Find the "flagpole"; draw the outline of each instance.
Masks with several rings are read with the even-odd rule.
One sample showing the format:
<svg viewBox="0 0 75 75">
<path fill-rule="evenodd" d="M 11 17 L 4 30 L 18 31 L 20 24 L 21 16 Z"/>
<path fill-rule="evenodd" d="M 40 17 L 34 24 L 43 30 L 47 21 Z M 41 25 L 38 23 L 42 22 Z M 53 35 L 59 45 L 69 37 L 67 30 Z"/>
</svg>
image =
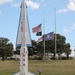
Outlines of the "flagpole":
<svg viewBox="0 0 75 75">
<path fill-rule="evenodd" d="M 45 32 L 45 26 L 44 15 L 44 10 L 43 13 L 43 36 L 44 39 Z M 44 59 L 45 57 L 45 41 L 43 38 L 44 47 Z"/>
<path fill-rule="evenodd" d="M 56 7 L 55 9 L 55 57 L 56 59 L 57 49 L 56 38 Z"/>
</svg>

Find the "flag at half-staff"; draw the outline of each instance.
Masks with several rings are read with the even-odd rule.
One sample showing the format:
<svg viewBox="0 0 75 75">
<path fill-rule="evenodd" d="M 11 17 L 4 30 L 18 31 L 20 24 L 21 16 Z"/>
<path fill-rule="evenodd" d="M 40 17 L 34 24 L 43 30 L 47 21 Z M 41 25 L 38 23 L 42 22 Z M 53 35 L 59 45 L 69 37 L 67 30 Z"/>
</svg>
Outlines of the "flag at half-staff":
<svg viewBox="0 0 75 75">
<path fill-rule="evenodd" d="M 44 41 L 53 40 L 54 38 L 54 32 L 49 32 L 51 33 L 46 34 L 39 38 L 38 37 L 38 42 L 40 42 L 44 40 Z"/>
<path fill-rule="evenodd" d="M 50 33 L 43 35 L 43 39 L 44 41 L 53 40 L 54 38 L 54 32 L 50 32 Z"/>
<path fill-rule="evenodd" d="M 42 31 L 40 31 L 36 33 L 36 36 L 42 36 Z"/>
<path fill-rule="evenodd" d="M 41 37 L 36 41 L 39 42 L 43 41 L 43 38 Z"/>
<path fill-rule="evenodd" d="M 32 31 L 33 33 L 38 32 L 42 30 L 42 26 L 41 28 L 42 24 L 43 23 L 40 24 L 37 26 L 33 28 L 32 27 Z"/>
</svg>

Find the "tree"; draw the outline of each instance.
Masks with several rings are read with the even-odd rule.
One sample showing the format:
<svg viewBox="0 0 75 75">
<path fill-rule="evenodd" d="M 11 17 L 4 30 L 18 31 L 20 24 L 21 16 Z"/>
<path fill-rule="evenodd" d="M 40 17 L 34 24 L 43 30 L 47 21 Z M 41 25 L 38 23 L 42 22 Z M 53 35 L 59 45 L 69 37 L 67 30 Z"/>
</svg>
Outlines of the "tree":
<svg viewBox="0 0 75 75">
<path fill-rule="evenodd" d="M 70 44 L 68 43 L 64 45 L 64 51 L 66 55 L 67 59 L 69 59 L 69 54 L 71 53 Z"/>
<path fill-rule="evenodd" d="M 12 56 L 13 52 L 13 44 L 12 43 L 8 43 L 5 48 L 5 53 L 7 58 L 8 55 L 8 57 Z"/>
<path fill-rule="evenodd" d="M 62 53 L 65 53 L 67 56 L 68 59 L 70 52 L 71 54 L 70 44 L 66 44 L 65 40 L 66 42 L 66 40 L 65 36 L 59 35 L 61 34 L 56 34 L 56 49 L 57 47 L 56 51 L 58 55 L 59 53 L 59 57 Z M 45 41 L 45 52 L 48 53 L 53 53 L 55 58 L 55 37 L 54 40 Z M 40 53 L 44 52 L 43 49 L 43 42 L 39 42 L 37 45 L 37 48 L 38 52 L 42 52 Z M 67 48 L 67 46 L 68 46 L 68 47 Z M 65 49 L 64 50 L 64 48 L 65 48 Z"/>
<path fill-rule="evenodd" d="M 11 43 L 9 43 L 9 39 L 8 38 L 0 37 L 0 56 L 2 57 L 2 61 L 4 61 L 4 58 L 8 56 L 12 56 L 13 50 L 13 44 Z"/>
<path fill-rule="evenodd" d="M 37 46 L 37 42 L 34 40 L 32 40 L 32 47 L 28 47 L 28 49 L 29 53 L 28 51 L 29 56 L 31 56 L 37 53 L 37 48 L 36 50 Z"/>
</svg>

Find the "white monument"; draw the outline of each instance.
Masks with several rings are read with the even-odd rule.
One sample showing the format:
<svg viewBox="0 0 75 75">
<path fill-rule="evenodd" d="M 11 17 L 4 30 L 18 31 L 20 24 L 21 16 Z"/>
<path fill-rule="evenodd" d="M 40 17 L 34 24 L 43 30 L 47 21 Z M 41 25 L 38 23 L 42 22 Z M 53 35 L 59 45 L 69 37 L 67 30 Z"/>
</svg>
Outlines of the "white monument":
<svg viewBox="0 0 75 75">
<path fill-rule="evenodd" d="M 20 17 L 18 30 L 16 42 L 16 49 L 17 47 L 20 51 L 20 72 L 19 72 L 13 75 L 35 75 L 32 73 L 28 72 L 28 48 L 27 47 L 31 46 L 31 40 L 29 28 L 28 21 L 27 13 L 26 8 L 27 8 L 26 4 L 24 0 L 22 0 L 21 8 Z"/>
</svg>

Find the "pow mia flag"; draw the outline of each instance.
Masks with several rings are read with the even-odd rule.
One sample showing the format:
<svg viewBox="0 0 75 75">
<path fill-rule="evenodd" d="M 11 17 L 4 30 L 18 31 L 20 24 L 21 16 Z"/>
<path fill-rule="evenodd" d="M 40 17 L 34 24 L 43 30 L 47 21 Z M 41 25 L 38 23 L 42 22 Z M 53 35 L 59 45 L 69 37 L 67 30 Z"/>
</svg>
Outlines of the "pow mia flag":
<svg viewBox="0 0 75 75">
<path fill-rule="evenodd" d="M 41 36 L 42 35 L 42 31 L 38 32 L 37 31 L 36 36 Z"/>
</svg>

